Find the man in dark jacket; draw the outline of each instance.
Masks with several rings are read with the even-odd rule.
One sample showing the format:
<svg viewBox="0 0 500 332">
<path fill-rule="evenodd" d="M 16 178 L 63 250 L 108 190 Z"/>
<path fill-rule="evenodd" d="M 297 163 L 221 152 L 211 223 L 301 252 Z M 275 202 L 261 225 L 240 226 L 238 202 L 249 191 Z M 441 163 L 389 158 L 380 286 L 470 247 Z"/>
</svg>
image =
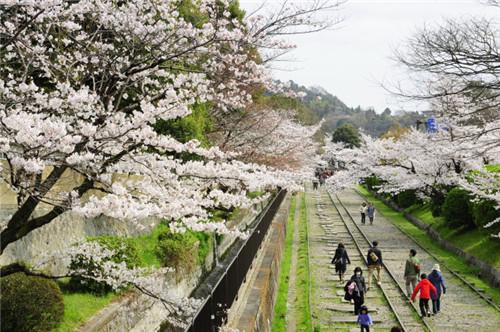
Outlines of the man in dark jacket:
<svg viewBox="0 0 500 332">
<path fill-rule="evenodd" d="M 338 274 L 339 275 L 339 279 L 342 283 L 343 277 L 346 271 L 347 264 L 351 264 L 348 254 L 343 243 L 339 243 L 334 256 L 331 262 L 333 264 L 335 264 L 335 270 Z"/>
<path fill-rule="evenodd" d="M 381 268 L 383 263 L 382 258 L 382 253 L 378 247 L 378 242 L 373 240 L 372 244 L 372 248 L 369 249 L 367 255 L 368 277 L 368 291 L 371 287 L 372 276 L 375 269 L 378 272 L 376 277 L 378 285 L 381 285 Z"/>
</svg>

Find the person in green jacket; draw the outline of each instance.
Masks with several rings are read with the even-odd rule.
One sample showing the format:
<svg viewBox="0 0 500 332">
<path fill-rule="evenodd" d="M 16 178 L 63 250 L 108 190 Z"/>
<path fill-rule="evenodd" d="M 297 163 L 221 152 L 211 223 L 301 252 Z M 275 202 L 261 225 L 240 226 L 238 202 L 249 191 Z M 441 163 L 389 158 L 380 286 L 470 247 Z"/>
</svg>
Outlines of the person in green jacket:
<svg viewBox="0 0 500 332">
<path fill-rule="evenodd" d="M 419 278 L 420 268 L 420 260 L 416 257 L 416 253 L 417 253 L 415 249 L 411 249 L 410 252 L 409 257 L 406 261 L 404 274 L 407 293 L 408 297 L 410 297 L 413 291 L 417 284 Z"/>
</svg>

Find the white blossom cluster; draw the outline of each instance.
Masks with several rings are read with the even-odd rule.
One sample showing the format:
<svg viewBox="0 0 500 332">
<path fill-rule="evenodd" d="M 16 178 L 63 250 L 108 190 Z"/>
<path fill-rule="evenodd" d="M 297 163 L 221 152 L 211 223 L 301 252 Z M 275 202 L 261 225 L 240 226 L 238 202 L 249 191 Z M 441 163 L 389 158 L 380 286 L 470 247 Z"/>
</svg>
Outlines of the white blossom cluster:
<svg viewBox="0 0 500 332">
<path fill-rule="evenodd" d="M 8 169 L 1 173 L 2 179 L 21 195 L 20 205 L 29 197 L 91 217 L 102 215 L 135 221 L 150 217 L 158 217 L 183 222 L 191 228 L 225 229 L 205 223 L 208 209 L 219 206 L 242 206 L 252 204 L 246 197 L 246 191 L 294 185 L 294 174 L 230 160 L 234 157 L 230 152 L 222 152 L 216 147 L 203 149 L 197 141 L 182 143 L 172 137 L 156 133 L 151 126 L 159 120 L 176 119 L 190 114 L 190 107 L 196 103 L 211 102 L 215 110 L 225 111 L 245 106 L 250 100 L 249 87 L 266 82 L 266 68 L 249 49 L 257 47 L 278 47 L 281 42 L 266 32 L 264 21 L 259 20 L 260 30 L 250 29 L 229 14 L 227 1 L 203 1 L 198 4 L 208 19 L 199 25 L 186 21 L 178 11 L 179 1 L 148 0 L 119 2 L 100 0 L 64 1 L 42 0 L 32 2 L 4 1 L 2 9 L 4 19 L 0 32 L 7 42 L 1 55 L 2 67 L 0 81 L 0 153 L 8 161 Z M 49 191 L 63 170 L 70 170 L 82 175 L 85 183 L 68 192 L 55 195 Z M 197 161 L 186 161 L 176 156 L 184 153 L 198 155 Z M 54 170 L 44 181 L 41 176 L 42 170 Z M 111 181 L 117 173 L 123 175 L 121 182 Z M 31 24 L 24 25 L 28 17 Z"/>
<path fill-rule="evenodd" d="M 422 196 L 429 196 L 434 192 L 450 186 L 460 186 L 468 190 L 476 197 L 490 199 L 500 203 L 500 196 L 498 190 L 500 186 L 500 177 L 498 173 L 487 171 L 485 161 L 498 164 L 500 155 L 495 149 L 479 150 L 492 138 L 485 136 L 469 140 L 463 139 L 454 140 L 451 131 L 442 130 L 433 134 L 424 133 L 413 129 L 398 139 L 389 138 L 381 139 L 376 139 L 363 135 L 363 146 L 358 149 L 349 149 L 338 143 L 328 143 L 325 158 L 333 160 L 344 167 L 335 173 L 327 182 L 332 190 L 337 190 L 351 186 L 358 182 L 360 178 L 375 176 L 384 181 L 377 189 L 381 192 L 396 194 L 406 190 L 415 190 Z M 464 126 L 459 130 L 467 130 Z"/>
<path fill-rule="evenodd" d="M 267 67 L 268 62 L 293 47 L 279 38 L 296 28 L 311 25 L 313 30 L 319 27 L 312 14 L 323 6 L 315 2 L 309 10 L 290 7 L 286 2 L 281 13 L 270 17 L 256 16 L 245 19 L 232 17 L 229 0 L 193 0 L 195 14 L 202 13 L 203 19 L 191 22 L 179 12 L 180 0 L 82 0 L 78 1 L 48 0 L 27 1 L 3 0 L 0 7 L 2 44 L 0 54 L 0 148 L 1 163 L 0 177 L 17 195 L 18 209 L 1 229 L 1 253 L 8 245 L 70 210 L 90 218 L 103 215 L 135 223 L 140 227 L 151 217 L 170 221 L 172 229 L 181 232 L 187 229 L 223 233 L 234 232 L 241 236 L 247 236 L 238 230 L 228 229 L 224 222 L 208 222 L 211 210 L 221 207 L 227 208 L 251 206 L 257 199 L 247 198 L 248 191 L 264 191 L 278 187 L 298 188 L 297 173 L 237 160 L 233 151 L 204 147 L 197 141 L 182 142 L 171 136 L 157 133 L 152 126 L 160 120 L 171 120 L 186 117 L 194 106 L 202 103 L 209 104 L 214 113 L 223 114 L 246 107 L 251 101 L 251 92 L 272 82 Z M 169 271 L 128 270 L 123 263 L 109 261 L 111 253 L 87 242 L 68 255 L 87 255 L 104 267 L 95 278 L 116 288 L 131 285 L 165 303 L 174 317 L 193 313 L 196 301 L 173 298 L 158 288 L 156 274 Z M 273 138 L 280 152 L 294 144 L 303 149 L 299 138 L 310 138 L 310 130 L 298 127 L 285 120 Z M 77 174 L 79 180 L 69 188 L 59 186 L 64 174 Z M 273 55 L 259 54 L 258 50 L 275 50 Z M 42 202 L 48 209 L 35 212 Z"/>
<path fill-rule="evenodd" d="M 262 109 L 251 109 L 228 130 L 222 133 L 221 144 L 222 149 L 237 152 L 240 159 L 268 165 L 278 168 L 312 175 L 319 146 L 314 137 L 324 122 L 309 126 L 301 124 L 296 118 L 293 110 L 278 110 L 265 108 Z"/>
<path fill-rule="evenodd" d="M 115 263 L 112 259 L 115 252 L 104 247 L 93 241 L 88 241 L 70 248 L 64 252 L 64 256 L 70 259 L 76 259 L 89 265 L 98 267 L 90 271 L 83 269 L 76 269 L 68 271 L 70 275 L 76 275 L 107 284 L 116 290 L 132 287 L 137 290 L 146 295 L 154 297 L 162 303 L 168 314 L 166 317 L 170 323 L 180 327 L 186 327 L 186 323 L 197 311 L 203 300 L 198 299 L 181 297 L 173 294 L 174 285 L 169 284 L 164 275 L 174 273 L 173 269 L 166 267 L 158 269 L 144 268 L 128 268 L 124 262 Z"/>
</svg>

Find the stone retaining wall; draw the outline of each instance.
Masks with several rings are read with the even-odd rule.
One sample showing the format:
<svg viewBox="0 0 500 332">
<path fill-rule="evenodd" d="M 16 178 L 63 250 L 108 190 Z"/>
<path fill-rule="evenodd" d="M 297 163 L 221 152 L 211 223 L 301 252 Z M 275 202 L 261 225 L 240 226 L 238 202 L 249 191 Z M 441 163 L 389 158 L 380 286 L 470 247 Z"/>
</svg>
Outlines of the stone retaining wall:
<svg viewBox="0 0 500 332">
<path fill-rule="evenodd" d="M 239 292 L 239 299 L 234 303 L 229 312 L 228 318 L 229 322 L 227 326 L 230 328 L 235 328 L 241 331 L 249 332 L 260 331 L 270 331 L 274 310 L 274 306 L 278 289 L 279 277 L 282 254 L 286 233 L 286 227 L 290 202 L 290 196 L 288 195 L 281 205 L 271 225 L 261 250 L 256 259 L 254 267 L 248 272 L 246 284 L 243 285 Z"/>
<path fill-rule="evenodd" d="M 447 250 L 465 259 L 470 264 L 478 269 L 479 269 L 479 275 L 481 278 L 486 280 L 495 287 L 500 287 L 500 269 L 493 267 L 481 260 L 457 247 L 450 242 L 442 238 L 438 231 L 434 229 L 429 225 L 412 215 L 406 212 L 392 201 L 387 200 L 379 194 L 372 191 L 372 194 L 389 206 L 397 211 L 402 212 L 406 219 L 407 219 L 418 228 L 425 231 L 431 239 L 432 239 Z"/>
<path fill-rule="evenodd" d="M 83 326 L 78 329 L 78 332 L 120 332 L 124 331 L 141 332 L 147 332 L 158 331 L 168 315 L 168 313 L 162 304 L 148 296 L 142 294 L 134 293 L 124 297 L 117 302 L 110 305 L 101 311 Z M 189 275 L 179 280 L 173 276 L 166 276 L 163 280 L 159 280 L 158 285 L 159 289 L 165 289 L 171 296 L 178 297 L 186 297 L 190 296 L 204 278 L 201 266 Z M 266 205 L 267 201 L 248 210 L 241 212 L 239 220 L 233 222 L 234 225 L 249 225 Z M 218 256 L 222 256 L 238 238 L 235 236 L 225 236 L 218 251 Z M 204 265 L 206 270 L 211 268 L 214 260 L 213 252 L 209 252 Z"/>
<path fill-rule="evenodd" d="M 77 332 L 121 332 L 125 331 L 142 332 L 150 332 L 158 330 L 169 314 L 161 303 L 149 296 L 136 292 L 131 292 L 118 301 L 111 304 L 102 310 L 84 325 L 77 329 Z M 173 276 L 166 276 L 162 279 L 158 280 L 157 292 L 167 291 L 171 297 L 188 297 L 198 284 L 202 276 L 201 268 L 199 268 L 187 277 L 179 281 Z M 213 260 L 213 257 L 208 257 L 208 261 Z"/>
</svg>

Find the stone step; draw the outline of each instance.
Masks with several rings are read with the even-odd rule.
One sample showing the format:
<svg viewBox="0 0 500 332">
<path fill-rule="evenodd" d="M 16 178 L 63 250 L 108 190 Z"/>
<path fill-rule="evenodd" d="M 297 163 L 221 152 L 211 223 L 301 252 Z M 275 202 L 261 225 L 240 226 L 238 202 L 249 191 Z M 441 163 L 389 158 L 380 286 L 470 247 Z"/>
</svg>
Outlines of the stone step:
<svg viewBox="0 0 500 332">
<path fill-rule="evenodd" d="M 344 312 L 348 313 L 353 312 L 353 305 L 345 304 L 328 304 L 324 307 L 327 309 L 333 311 Z M 368 309 L 370 313 L 378 313 L 378 308 L 374 307 L 369 307 Z"/>
<path fill-rule="evenodd" d="M 351 316 L 334 316 L 330 318 L 333 321 L 341 323 L 357 323 L 357 316 L 355 316 L 354 314 Z M 382 322 L 381 318 L 372 316 L 372 319 L 373 323 L 380 323 Z M 359 328 L 356 330 L 359 331 Z M 369 330 L 372 331 L 372 329 Z"/>
<path fill-rule="evenodd" d="M 377 297 L 375 293 L 373 292 L 368 292 L 365 294 L 365 298 L 373 298 Z M 343 290 L 337 290 L 336 293 L 337 295 L 342 297 L 343 298 L 345 294 L 345 291 Z"/>
</svg>

